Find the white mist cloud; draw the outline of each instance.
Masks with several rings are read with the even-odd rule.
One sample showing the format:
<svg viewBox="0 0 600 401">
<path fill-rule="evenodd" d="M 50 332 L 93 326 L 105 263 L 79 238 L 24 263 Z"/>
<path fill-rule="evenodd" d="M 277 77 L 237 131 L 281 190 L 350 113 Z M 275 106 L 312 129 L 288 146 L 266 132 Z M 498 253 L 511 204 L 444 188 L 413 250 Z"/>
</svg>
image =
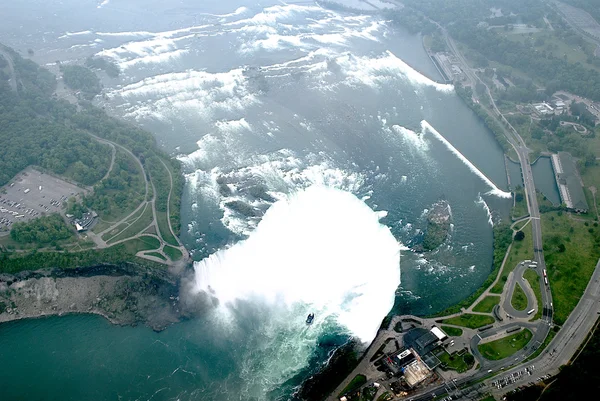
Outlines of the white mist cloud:
<svg viewBox="0 0 600 401">
<path fill-rule="evenodd" d="M 223 305 L 232 305 L 237 299 L 292 309 L 299 305 L 307 305 L 307 309 L 317 314 L 316 324 L 332 317 L 364 342 L 372 341 L 383 318 L 393 306 L 395 291 L 400 283 L 400 246 L 387 227 L 379 222 L 380 215 L 350 193 L 320 186 L 312 186 L 274 204 L 248 239 L 216 253 L 196 264 L 196 291 L 211 290 Z"/>
</svg>

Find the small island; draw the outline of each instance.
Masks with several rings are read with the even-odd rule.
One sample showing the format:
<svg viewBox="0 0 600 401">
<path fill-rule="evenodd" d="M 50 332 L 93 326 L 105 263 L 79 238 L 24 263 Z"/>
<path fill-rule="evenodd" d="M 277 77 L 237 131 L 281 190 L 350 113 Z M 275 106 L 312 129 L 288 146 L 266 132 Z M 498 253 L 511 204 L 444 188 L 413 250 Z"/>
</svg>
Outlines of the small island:
<svg viewBox="0 0 600 401">
<path fill-rule="evenodd" d="M 423 241 L 421 245 L 424 251 L 430 251 L 437 248 L 446 241 L 451 227 L 451 211 L 449 203 L 445 200 L 440 200 L 432 205 L 432 207 L 427 215 L 427 226 L 423 237 Z"/>
</svg>

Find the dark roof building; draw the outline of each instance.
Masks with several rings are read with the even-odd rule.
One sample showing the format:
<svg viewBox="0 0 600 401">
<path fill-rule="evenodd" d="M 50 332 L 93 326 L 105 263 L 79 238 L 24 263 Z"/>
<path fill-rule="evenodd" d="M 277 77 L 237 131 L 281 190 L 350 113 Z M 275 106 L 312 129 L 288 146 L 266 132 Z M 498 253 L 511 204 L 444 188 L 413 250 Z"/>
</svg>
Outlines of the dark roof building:
<svg viewBox="0 0 600 401">
<path fill-rule="evenodd" d="M 565 204 L 568 209 L 585 214 L 589 209 L 580 178 L 577 169 L 575 161 L 569 152 L 558 152 L 558 154 L 553 154 L 551 158 L 556 180 L 560 195 L 561 201 Z"/>
</svg>

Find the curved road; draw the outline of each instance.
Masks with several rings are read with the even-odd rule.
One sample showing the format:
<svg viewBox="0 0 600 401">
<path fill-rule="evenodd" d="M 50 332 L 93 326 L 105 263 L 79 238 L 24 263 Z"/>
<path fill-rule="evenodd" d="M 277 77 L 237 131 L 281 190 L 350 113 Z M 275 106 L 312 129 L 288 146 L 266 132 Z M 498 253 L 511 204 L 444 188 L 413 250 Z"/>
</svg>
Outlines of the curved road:
<svg viewBox="0 0 600 401">
<path fill-rule="evenodd" d="M 525 319 L 533 317 L 526 312 L 533 309 L 535 314 L 538 309 L 537 301 L 534 293 L 530 286 L 528 281 L 523 278 L 523 274 L 526 269 L 528 269 L 528 263 L 520 262 L 514 271 L 510 273 L 502 296 L 503 300 L 502 307 L 507 314 L 512 318 L 518 318 Z M 523 290 L 527 297 L 527 306 L 525 310 L 519 311 L 514 308 L 511 303 L 515 288 L 518 284 Z"/>
</svg>

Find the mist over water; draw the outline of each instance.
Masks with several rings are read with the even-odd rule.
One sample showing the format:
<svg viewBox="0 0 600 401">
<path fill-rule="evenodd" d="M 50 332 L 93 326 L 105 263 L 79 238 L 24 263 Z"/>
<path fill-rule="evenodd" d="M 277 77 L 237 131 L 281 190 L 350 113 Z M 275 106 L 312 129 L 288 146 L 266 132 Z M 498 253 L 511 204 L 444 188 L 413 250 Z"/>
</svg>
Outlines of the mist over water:
<svg viewBox="0 0 600 401">
<path fill-rule="evenodd" d="M 379 222 L 381 214 L 373 211 L 363 202 L 350 193 L 326 187 L 312 186 L 273 204 L 250 237 L 195 264 L 196 276 L 195 291 L 205 291 L 218 299 L 225 314 L 238 301 L 253 302 L 289 312 L 289 319 L 299 323 L 301 329 L 307 314 L 312 312 L 316 315 L 315 322 L 311 328 L 318 329 L 323 322 L 332 319 L 364 342 L 370 343 L 384 317 L 393 305 L 396 290 L 400 283 L 400 246 L 388 228 Z"/>
<path fill-rule="evenodd" d="M 321 339 L 345 336 L 356 338 L 367 344 L 372 341 L 383 319 L 393 305 L 396 291 L 400 283 L 400 245 L 387 227 L 379 222 L 383 212 L 375 212 L 351 193 L 322 186 L 312 186 L 307 189 L 295 192 L 271 206 L 249 238 L 217 252 L 195 264 L 195 283 L 192 292 L 203 292 L 219 302 L 211 318 L 219 322 L 218 332 L 224 337 L 253 321 L 252 329 L 246 332 L 246 340 L 253 349 L 250 354 L 240 353 L 241 373 L 247 395 L 264 400 L 265 391 L 272 391 L 280 387 L 284 382 L 310 368 L 310 362 Z M 307 325 L 305 321 L 309 313 L 315 313 L 313 324 Z"/>
</svg>

